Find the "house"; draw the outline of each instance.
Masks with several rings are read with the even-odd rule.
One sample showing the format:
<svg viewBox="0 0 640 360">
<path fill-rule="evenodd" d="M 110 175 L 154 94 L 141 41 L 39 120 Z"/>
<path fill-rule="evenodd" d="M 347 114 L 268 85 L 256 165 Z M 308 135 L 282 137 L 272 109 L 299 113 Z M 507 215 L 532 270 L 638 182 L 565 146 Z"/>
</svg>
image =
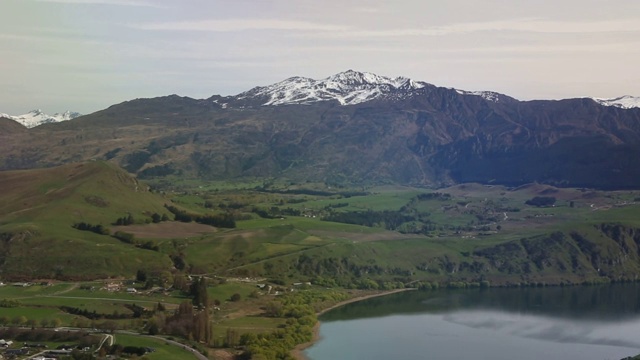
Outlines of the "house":
<svg viewBox="0 0 640 360">
<path fill-rule="evenodd" d="M 107 285 L 106 283 L 105 289 L 110 292 L 120 291 L 120 284 L 114 283 L 108 283 Z"/>
<path fill-rule="evenodd" d="M 6 347 L 4 348 L 11 346 L 13 343 L 13 341 L 5 341 L 4 339 L 0 339 L 0 347 Z"/>
<path fill-rule="evenodd" d="M 137 291 L 135 288 L 128 288 L 126 289 L 127 293 L 133 294 L 138 292 Z"/>
</svg>

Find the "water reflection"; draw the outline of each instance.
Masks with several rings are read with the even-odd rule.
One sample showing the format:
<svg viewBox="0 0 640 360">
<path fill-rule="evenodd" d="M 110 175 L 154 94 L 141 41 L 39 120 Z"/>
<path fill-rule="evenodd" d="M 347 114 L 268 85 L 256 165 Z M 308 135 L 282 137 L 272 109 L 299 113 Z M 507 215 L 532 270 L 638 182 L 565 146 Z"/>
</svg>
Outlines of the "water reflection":
<svg viewBox="0 0 640 360">
<path fill-rule="evenodd" d="M 466 290 L 442 290 L 427 292 L 407 292 L 351 304 L 322 315 L 321 335 L 324 339 L 306 352 L 312 360 L 345 359 L 457 359 L 464 358 L 537 360 L 541 358 L 579 360 L 619 359 L 640 353 L 640 285 L 630 284 L 585 287 Z"/>
<path fill-rule="evenodd" d="M 523 314 L 536 314 L 575 319 L 614 320 L 623 320 L 640 315 L 640 284 L 614 284 L 612 285 L 534 288 L 509 289 L 501 288 L 492 289 L 442 290 L 422 292 L 414 291 L 385 296 L 347 305 L 330 312 L 322 316 L 321 321 L 334 321 L 395 314 L 436 313 L 450 312 L 459 309 L 496 309 Z"/>
<path fill-rule="evenodd" d="M 628 319 L 623 323 L 616 321 L 611 321 L 612 326 L 602 322 L 567 320 L 560 318 L 527 315 L 515 316 L 511 313 L 484 311 L 463 311 L 444 315 L 443 320 L 451 323 L 476 329 L 487 329 L 500 334 L 564 343 L 570 343 L 600 345 L 640 348 L 640 341 L 637 337 L 640 326 L 639 318 Z"/>
</svg>

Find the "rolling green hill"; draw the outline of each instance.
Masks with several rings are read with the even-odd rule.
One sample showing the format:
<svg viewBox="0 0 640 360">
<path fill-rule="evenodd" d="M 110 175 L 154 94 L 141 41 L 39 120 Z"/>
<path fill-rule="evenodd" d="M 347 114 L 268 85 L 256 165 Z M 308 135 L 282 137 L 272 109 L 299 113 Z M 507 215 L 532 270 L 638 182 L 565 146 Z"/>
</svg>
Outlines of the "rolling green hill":
<svg viewBox="0 0 640 360">
<path fill-rule="evenodd" d="M 164 199 L 148 191 L 147 187 L 116 166 L 105 162 L 85 162 L 44 169 L 0 172 L 0 227 L 0 267 L 3 276 L 32 278 L 44 277 L 94 278 L 134 273 L 136 268 L 142 264 L 149 267 L 166 267 L 170 265 L 169 259 L 159 253 L 125 245 L 113 237 L 75 229 L 72 225 L 82 222 L 107 227 L 118 218 L 130 214 L 139 221 L 144 221 L 154 213 L 165 214 Z"/>
<path fill-rule="evenodd" d="M 240 184 L 195 183 L 177 192 L 165 189 L 170 198 L 154 193 L 124 170 L 106 161 L 90 161 L 44 169 L 0 172 L 0 218 L 0 276 L 7 279 L 57 278 L 62 279 L 88 279 L 121 276 L 131 277 L 139 270 L 161 275 L 166 279 L 187 274 L 208 274 L 237 277 L 266 277 L 285 282 L 310 281 L 331 286 L 369 288 L 392 287 L 417 281 L 447 283 L 548 284 L 636 280 L 640 267 L 640 224 L 637 218 L 639 193 L 631 191 L 610 192 L 581 189 L 563 189 L 537 184 L 515 188 L 466 184 L 438 190 L 395 187 L 373 188 L 369 191 L 351 191 L 327 188 L 323 190 L 302 188 L 289 182 L 253 188 Z M 195 223 L 169 221 L 151 224 L 152 215 L 174 218 L 164 204 L 176 206 L 191 214 L 217 214 L 224 212 L 236 218 L 237 228 L 221 229 Z M 553 198 L 556 204 L 543 206 L 529 200 L 544 196 Z M 134 225 L 113 226 L 117 219 L 131 216 Z M 135 241 L 113 237 L 116 231 L 133 234 Z M 75 224 L 86 224 L 92 231 L 79 230 Z"/>
</svg>

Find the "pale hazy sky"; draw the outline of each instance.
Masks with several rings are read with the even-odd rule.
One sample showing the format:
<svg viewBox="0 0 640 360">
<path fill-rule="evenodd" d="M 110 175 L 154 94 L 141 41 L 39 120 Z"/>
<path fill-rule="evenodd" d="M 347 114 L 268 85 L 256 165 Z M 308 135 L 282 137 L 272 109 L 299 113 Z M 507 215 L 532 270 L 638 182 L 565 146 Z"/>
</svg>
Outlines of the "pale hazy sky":
<svg viewBox="0 0 640 360">
<path fill-rule="evenodd" d="M 634 0 L 226 0 L 0 0 L 0 112 L 17 115 L 39 107 L 49 114 L 71 109 L 86 114 L 129 99 L 175 94 L 203 99 L 214 94 L 230 95 L 295 76 L 323 78 L 348 69 L 367 71 L 386 76 L 404 76 L 441 86 L 472 90 L 493 90 L 524 100 L 593 96 L 597 97 L 640 96 L 640 0 Z"/>
</svg>

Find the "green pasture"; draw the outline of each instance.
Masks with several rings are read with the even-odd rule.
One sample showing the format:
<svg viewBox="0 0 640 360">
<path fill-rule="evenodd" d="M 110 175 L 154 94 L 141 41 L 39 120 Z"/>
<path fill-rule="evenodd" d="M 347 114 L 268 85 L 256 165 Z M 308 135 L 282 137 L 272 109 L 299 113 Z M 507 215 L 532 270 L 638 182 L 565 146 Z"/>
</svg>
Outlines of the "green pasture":
<svg viewBox="0 0 640 360">
<path fill-rule="evenodd" d="M 188 359 L 196 359 L 195 355 L 179 346 L 170 344 L 162 339 L 154 338 L 146 336 L 138 336 L 119 333 L 115 335 L 115 343 L 124 346 L 147 347 L 154 348 L 155 351 L 144 355 L 144 357 L 153 360 L 165 360 Z"/>
<path fill-rule="evenodd" d="M 207 291 L 209 299 L 213 300 L 214 299 L 218 300 L 223 303 L 230 300 L 231 296 L 237 293 L 237 294 L 241 295 L 241 299 L 246 300 L 252 293 L 258 289 L 255 283 L 248 283 L 237 281 L 228 281 L 227 283 L 213 286 L 208 286 Z"/>
<path fill-rule="evenodd" d="M 247 316 L 229 320 L 223 320 L 214 324 L 213 337 L 215 343 L 224 343 L 227 337 L 228 331 L 233 331 L 236 337 L 238 338 L 244 334 L 252 333 L 255 334 L 267 333 L 275 331 L 282 327 L 286 323 L 286 319 L 282 318 L 273 318 L 257 316 Z"/>
</svg>

